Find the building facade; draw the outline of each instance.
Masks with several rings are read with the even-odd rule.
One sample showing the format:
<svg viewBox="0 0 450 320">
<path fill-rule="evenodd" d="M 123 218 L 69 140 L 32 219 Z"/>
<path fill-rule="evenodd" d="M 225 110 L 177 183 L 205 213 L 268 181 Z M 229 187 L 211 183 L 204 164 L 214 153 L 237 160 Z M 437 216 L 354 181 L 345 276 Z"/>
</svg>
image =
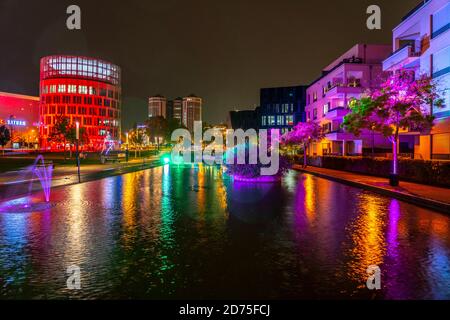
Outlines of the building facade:
<svg viewBox="0 0 450 320">
<path fill-rule="evenodd" d="M 341 127 L 344 116 L 349 113 L 349 102 L 354 98 L 359 99 L 366 90 L 375 88 L 380 85 L 382 78 L 382 62 L 391 52 L 391 47 L 387 45 L 373 45 L 357 44 L 334 61 L 323 70 L 321 77 L 314 81 L 307 89 L 306 121 L 317 121 L 323 128 L 327 136 L 323 141 L 313 144 L 309 151 L 311 155 L 361 155 L 366 150 L 390 151 L 390 142 L 380 135 L 365 130 L 359 138 L 345 131 Z"/>
<path fill-rule="evenodd" d="M 39 97 L 30 96 L 10 93 L 0 92 L 0 126 L 5 125 L 9 130 L 11 134 L 11 142 L 5 147 L 25 147 L 36 148 L 39 142 Z"/>
<path fill-rule="evenodd" d="M 434 78 L 441 92 L 442 97 L 445 98 L 445 107 L 437 110 L 429 105 L 429 111 L 436 117 L 435 126 L 430 133 L 412 132 L 401 132 L 400 144 L 410 145 L 414 152 L 414 157 L 420 159 L 450 159 L 450 0 L 427 0 L 411 11 L 393 31 L 393 54 L 383 62 L 383 70 L 395 72 L 400 69 L 406 69 L 414 71 L 417 76 L 425 74 Z"/>
<path fill-rule="evenodd" d="M 241 129 L 245 131 L 252 129 L 259 130 L 260 116 L 259 112 L 260 108 L 259 107 L 253 110 L 240 110 L 230 111 L 228 117 L 228 127 L 234 130 Z"/>
<path fill-rule="evenodd" d="M 64 147 L 50 139 L 52 133 L 55 129 L 55 125 L 60 117 L 67 117 L 73 126 L 77 121 L 85 131 L 88 142 L 84 142 L 84 148 L 92 150 L 101 150 L 104 146 L 105 140 L 114 141 L 119 141 L 121 134 L 121 71 L 119 67 L 111 63 L 99 59 L 77 56 L 60 55 L 41 58 L 40 87 L 40 132 L 41 148 L 55 150 Z"/>
<path fill-rule="evenodd" d="M 180 125 L 182 124 L 182 118 L 183 112 L 182 114 L 183 106 L 183 99 L 179 97 L 178 98 L 168 101 L 167 106 L 167 115 L 168 119 L 171 119 L 175 121 Z"/>
<path fill-rule="evenodd" d="M 304 115 L 306 100 L 306 86 L 295 86 L 291 87 L 265 88 L 260 89 L 259 129 L 280 129 L 281 133 L 283 134 L 291 130 L 298 123 L 304 121 Z"/>
<path fill-rule="evenodd" d="M 202 99 L 194 95 L 190 95 L 187 97 L 183 98 L 182 113 L 182 123 L 189 131 L 193 132 L 194 128 L 194 122 L 198 121 L 202 121 Z"/>
<path fill-rule="evenodd" d="M 158 117 L 160 116 L 166 119 L 168 118 L 167 111 L 167 99 L 164 97 L 160 95 L 156 95 L 156 96 L 149 97 L 148 106 L 148 116 L 149 118 L 154 117 Z"/>
</svg>

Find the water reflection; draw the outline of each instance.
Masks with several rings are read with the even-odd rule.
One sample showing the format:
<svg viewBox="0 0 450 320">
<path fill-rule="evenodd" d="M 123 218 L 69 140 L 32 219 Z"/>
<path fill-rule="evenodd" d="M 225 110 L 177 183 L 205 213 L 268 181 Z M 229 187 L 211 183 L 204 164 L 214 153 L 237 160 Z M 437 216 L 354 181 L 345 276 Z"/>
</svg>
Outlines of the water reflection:
<svg viewBox="0 0 450 320">
<path fill-rule="evenodd" d="M 205 166 L 168 166 L 58 189 L 53 191 L 54 203 L 47 210 L 30 213 L 0 213 L 0 297 L 9 298 L 249 298 L 372 298 L 374 294 L 365 288 L 367 266 L 374 264 L 381 266 L 383 288 L 375 297 L 389 299 L 450 299 L 450 218 L 415 206 L 329 181 L 291 171 L 281 184 L 257 184 L 233 182 L 217 168 Z M 73 264 L 82 267 L 82 291 L 75 293 L 65 289 L 67 267 Z"/>
</svg>

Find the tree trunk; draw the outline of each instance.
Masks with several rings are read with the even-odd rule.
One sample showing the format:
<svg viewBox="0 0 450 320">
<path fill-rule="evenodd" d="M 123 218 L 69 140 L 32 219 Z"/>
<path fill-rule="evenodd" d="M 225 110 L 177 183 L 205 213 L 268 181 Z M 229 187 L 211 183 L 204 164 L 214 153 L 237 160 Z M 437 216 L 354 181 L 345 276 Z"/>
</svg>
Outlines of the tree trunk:
<svg viewBox="0 0 450 320">
<path fill-rule="evenodd" d="M 307 168 L 307 146 L 305 143 L 304 148 L 304 162 L 303 167 L 306 168 Z"/>
</svg>

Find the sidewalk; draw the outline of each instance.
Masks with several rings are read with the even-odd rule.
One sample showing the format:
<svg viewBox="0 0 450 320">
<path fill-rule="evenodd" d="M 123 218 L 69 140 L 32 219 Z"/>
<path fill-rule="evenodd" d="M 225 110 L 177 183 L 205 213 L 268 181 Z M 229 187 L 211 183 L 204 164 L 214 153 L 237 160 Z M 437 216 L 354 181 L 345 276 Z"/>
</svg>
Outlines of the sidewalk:
<svg viewBox="0 0 450 320">
<path fill-rule="evenodd" d="M 80 171 L 81 181 L 85 182 L 122 174 L 140 170 L 148 169 L 156 166 L 160 164 L 159 157 L 155 156 L 147 159 L 144 163 L 142 159 L 132 159 L 128 162 L 117 163 L 97 164 L 82 165 Z M 10 198 L 23 195 L 27 193 L 31 182 L 39 181 L 37 177 L 26 173 L 26 169 L 24 168 L 19 170 L 6 172 L 0 174 L 0 201 Z M 52 183 L 52 187 L 56 187 L 78 183 L 78 169 L 75 165 L 56 165 L 53 172 Z M 32 190 L 39 190 L 40 186 L 35 184 Z"/>
<path fill-rule="evenodd" d="M 369 190 L 381 194 L 392 197 L 424 207 L 450 214 L 450 189 L 425 185 L 414 183 L 401 181 L 399 187 L 394 187 L 390 186 L 387 178 L 370 176 L 342 171 L 313 167 L 308 167 L 304 169 L 299 165 L 294 165 L 293 169 L 338 182 Z"/>
</svg>

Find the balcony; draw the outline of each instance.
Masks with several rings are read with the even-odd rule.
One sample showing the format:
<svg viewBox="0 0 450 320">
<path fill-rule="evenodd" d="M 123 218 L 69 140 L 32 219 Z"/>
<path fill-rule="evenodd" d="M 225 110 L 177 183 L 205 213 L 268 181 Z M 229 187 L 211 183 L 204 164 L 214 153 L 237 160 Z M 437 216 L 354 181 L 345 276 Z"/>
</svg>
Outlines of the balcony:
<svg viewBox="0 0 450 320">
<path fill-rule="evenodd" d="M 342 94 L 358 94 L 362 93 L 364 89 L 362 88 L 360 79 L 353 79 L 348 81 L 348 83 L 344 83 L 338 82 L 331 84 L 327 87 L 324 88 L 324 97 L 327 96 L 332 96 Z"/>
<path fill-rule="evenodd" d="M 410 44 L 396 51 L 389 57 L 383 62 L 383 71 L 390 71 L 394 68 L 401 68 L 411 64 L 416 61 L 420 58 L 420 52 L 416 52 L 412 44 Z"/>
<path fill-rule="evenodd" d="M 343 118 L 344 116 L 348 114 L 349 110 L 343 107 L 338 107 L 328 111 L 324 116 L 325 119 L 330 120 L 334 120 Z"/>
</svg>

